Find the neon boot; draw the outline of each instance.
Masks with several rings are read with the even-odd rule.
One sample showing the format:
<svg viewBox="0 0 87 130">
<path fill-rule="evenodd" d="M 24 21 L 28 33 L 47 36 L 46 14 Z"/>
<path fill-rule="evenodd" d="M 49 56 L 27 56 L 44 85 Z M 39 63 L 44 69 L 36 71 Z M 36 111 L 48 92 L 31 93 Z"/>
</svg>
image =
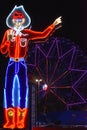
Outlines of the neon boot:
<svg viewBox="0 0 87 130">
<path fill-rule="evenodd" d="M 14 129 L 15 127 L 15 112 L 14 108 L 5 108 L 4 110 L 5 124 L 4 123 L 3 128 L 7 128 Z"/>
<path fill-rule="evenodd" d="M 18 108 L 17 109 L 17 128 L 21 128 L 19 129 L 24 128 L 26 128 L 26 121 L 28 112 L 28 108 L 22 108 L 24 109 Z"/>
</svg>

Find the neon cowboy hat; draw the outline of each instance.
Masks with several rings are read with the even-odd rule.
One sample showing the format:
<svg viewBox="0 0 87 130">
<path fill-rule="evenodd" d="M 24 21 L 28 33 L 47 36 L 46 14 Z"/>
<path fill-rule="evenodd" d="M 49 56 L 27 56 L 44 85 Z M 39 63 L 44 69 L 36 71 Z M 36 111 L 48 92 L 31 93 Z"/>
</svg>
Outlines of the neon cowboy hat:
<svg viewBox="0 0 87 130">
<path fill-rule="evenodd" d="M 13 28 L 14 26 L 13 22 L 12 21 L 13 19 L 18 20 L 20 21 L 23 17 L 25 20 L 25 21 L 22 26 L 24 28 L 28 28 L 26 27 L 30 26 L 31 22 L 31 18 L 30 17 L 25 10 L 23 6 L 24 5 L 18 6 L 16 5 L 7 17 L 6 20 L 6 24 L 9 28 Z"/>
</svg>

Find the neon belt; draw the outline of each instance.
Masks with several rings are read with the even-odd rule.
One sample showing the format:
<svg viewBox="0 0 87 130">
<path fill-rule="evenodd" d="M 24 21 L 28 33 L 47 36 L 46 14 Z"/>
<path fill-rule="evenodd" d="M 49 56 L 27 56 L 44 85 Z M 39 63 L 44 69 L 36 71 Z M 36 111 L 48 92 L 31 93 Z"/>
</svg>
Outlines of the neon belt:
<svg viewBox="0 0 87 130">
<path fill-rule="evenodd" d="M 10 61 L 16 61 L 14 62 L 24 61 L 24 58 L 10 58 Z"/>
</svg>

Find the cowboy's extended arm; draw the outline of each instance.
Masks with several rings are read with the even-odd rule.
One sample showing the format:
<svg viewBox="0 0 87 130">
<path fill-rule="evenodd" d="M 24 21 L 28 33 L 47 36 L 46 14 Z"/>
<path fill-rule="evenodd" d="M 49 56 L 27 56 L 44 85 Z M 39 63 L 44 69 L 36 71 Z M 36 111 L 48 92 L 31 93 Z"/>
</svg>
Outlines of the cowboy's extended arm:
<svg viewBox="0 0 87 130">
<path fill-rule="evenodd" d="M 61 23 L 62 23 L 61 18 L 61 17 L 58 18 L 53 22 L 54 23 L 49 26 L 43 31 L 42 32 L 30 30 L 31 29 L 25 29 L 24 28 L 23 33 L 25 33 L 29 34 L 29 40 L 34 40 L 32 41 L 38 40 L 42 40 L 47 39 L 51 34 L 52 36 L 52 34 L 55 30 L 57 26 Z"/>
</svg>

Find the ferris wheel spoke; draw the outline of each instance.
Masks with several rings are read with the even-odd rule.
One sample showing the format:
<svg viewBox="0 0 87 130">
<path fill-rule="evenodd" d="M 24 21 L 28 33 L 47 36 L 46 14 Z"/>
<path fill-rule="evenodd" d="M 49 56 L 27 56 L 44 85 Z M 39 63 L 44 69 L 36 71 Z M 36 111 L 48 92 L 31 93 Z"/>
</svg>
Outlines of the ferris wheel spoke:
<svg viewBox="0 0 87 130">
<path fill-rule="evenodd" d="M 60 75 L 57 79 L 53 81 L 50 85 L 51 86 L 56 82 L 66 75 L 67 75 L 69 71 L 68 70 L 66 71 Z"/>
<path fill-rule="evenodd" d="M 58 102 L 59 100 L 66 105 L 66 102 L 59 96 L 57 96 L 59 95 L 53 92 L 55 91 L 51 90 L 49 91 L 57 98 Z"/>
<path fill-rule="evenodd" d="M 40 68 L 36 67 L 36 69 L 40 77 L 45 84 L 46 82 L 40 70 Z"/>
<path fill-rule="evenodd" d="M 58 60 L 54 69 L 52 73 L 52 75 L 49 81 L 50 82 L 51 82 L 55 74 L 57 68 L 58 70 L 57 66 L 58 68 L 59 61 L 60 60 Z"/>
<path fill-rule="evenodd" d="M 57 88 L 63 89 L 67 89 L 73 87 L 71 86 L 53 86 L 50 88 L 59 89 Z"/>
<path fill-rule="evenodd" d="M 48 85 L 48 59 L 46 57 L 46 81 Z"/>
</svg>

